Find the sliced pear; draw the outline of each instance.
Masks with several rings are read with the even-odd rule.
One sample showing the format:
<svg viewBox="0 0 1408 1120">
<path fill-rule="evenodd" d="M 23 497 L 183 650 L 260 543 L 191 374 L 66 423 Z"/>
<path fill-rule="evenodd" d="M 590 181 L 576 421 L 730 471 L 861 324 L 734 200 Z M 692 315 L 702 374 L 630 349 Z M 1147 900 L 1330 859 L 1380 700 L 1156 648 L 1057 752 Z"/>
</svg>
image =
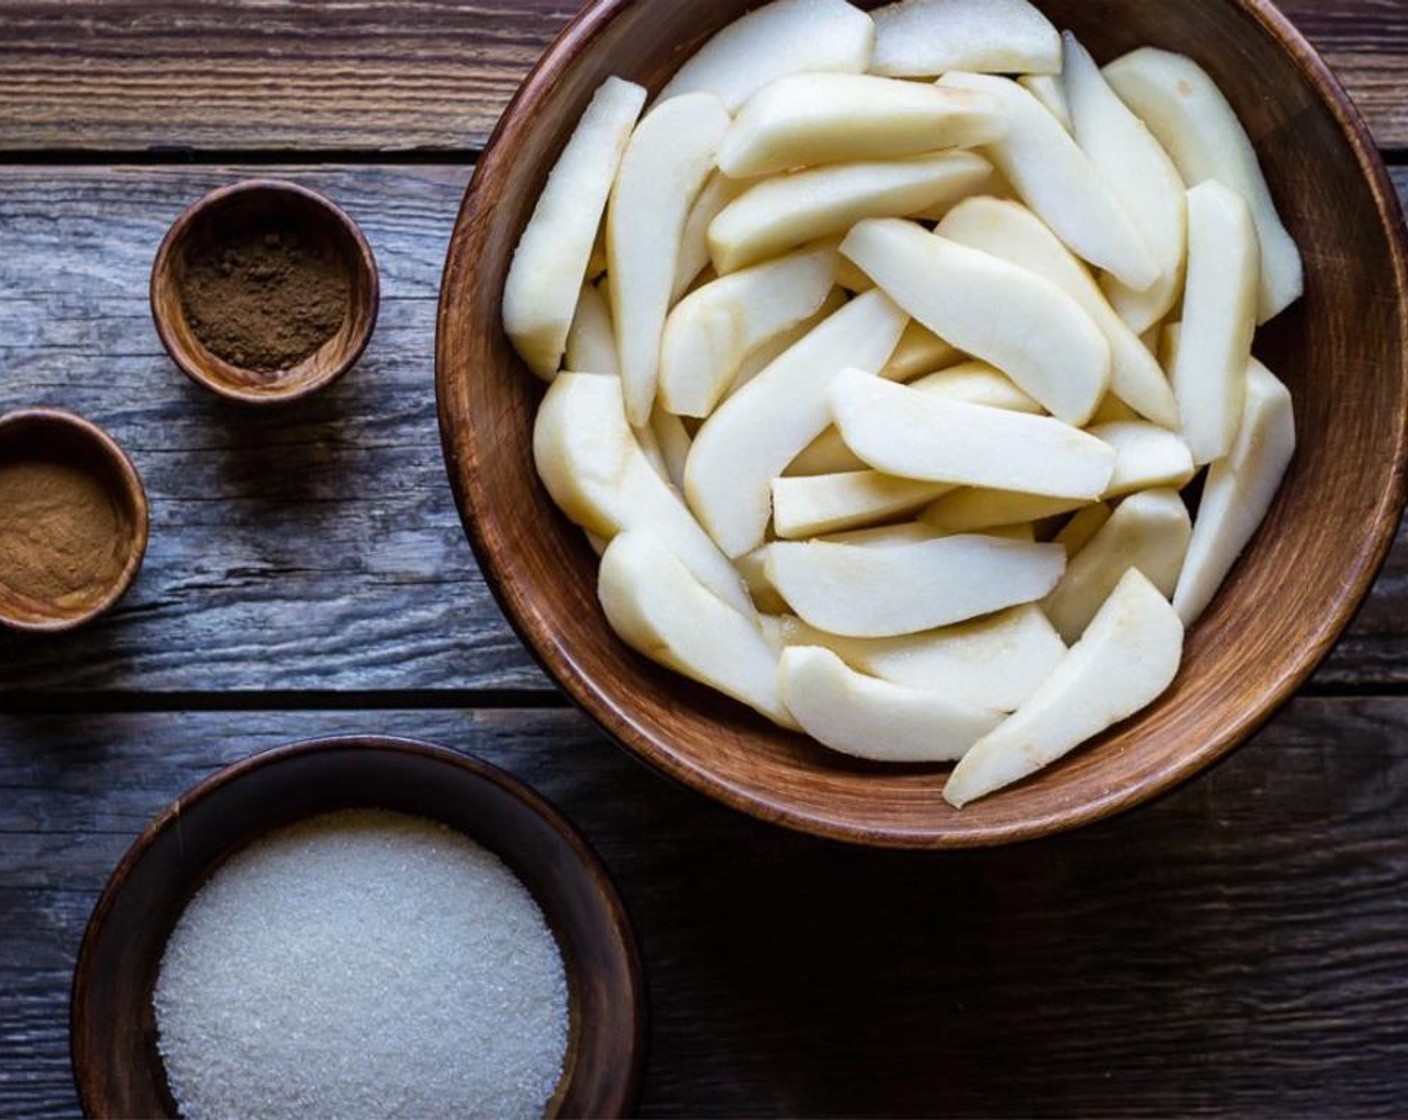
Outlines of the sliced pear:
<svg viewBox="0 0 1408 1120">
<path fill-rule="evenodd" d="M 786 602 L 767 579 L 765 568 L 768 545 L 735 559 L 734 563 L 757 609 L 765 613 L 763 617 L 784 615 L 790 610 Z M 781 643 L 773 642 L 780 653 Z"/>
<path fill-rule="evenodd" d="M 808 250 L 733 273 L 699 288 L 674 307 L 665 324 L 659 374 L 660 401 L 668 411 L 680 416 L 707 417 L 735 383 L 740 368 L 748 353 L 767 341 L 801 324 L 818 311 L 834 286 L 837 256 L 834 251 L 824 248 Z"/>
<path fill-rule="evenodd" d="M 1115 471 L 1105 496 L 1108 500 L 1144 490 L 1167 488 L 1180 490 L 1192 480 L 1196 472 L 1191 452 L 1178 436 L 1156 425 L 1136 421 L 1095 426 L 1087 429 L 1088 433 L 1113 447 L 1117 455 Z"/>
<path fill-rule="evenodd" d="M 805 732 L 831 750 L 871 761 L 914 764 L 956 761 L 1003 720 L 1003 714 L 857 673 L 832 652 L 820 647 L 795 647 L 784 650 L 779 665 L 781 699 Z"/>
<path fill-rule="evenodd" d="M 898 524 L 855 530 L 849 530 L 823 536 L 818 539 L 828 543 L 860 545 L 870 547 L 876 547 L 927 542 L 948 535 L 917 522 L 907 522 Z"/>
<path fill-rule="evenodd" d="M 665 467 L 666 475 L 673 486 L 682 493 L 685 468 L 692 443 L 692 439 L 680 418 L 669 413 L 658 405 L 653 409 L 650 426 Z"/>
<path fill-rule="evenodd" d="M 960 762 L 945 787 L 944 798 L 957 809 L 1034 774 L 1096 736 L 1148 707 L 1168 689 L 1177 675 L 1182 656 L 1184 629 L 1166 598 L 1137 569 L 1128 572 L 1086 631 L 1081 641 L 1068 652 L 1045 683 L 1011 717 L 981 741 Z"/>
<path fill-rule="evenodd" d="M 858 368 L 872 375 L 885 365 L 903 330 L 907 316 L 880 292 L 859 296 L 805 337 L 748 384 L 736 391 L 704 424 L 694 440 L 686 470 L 686 492 L 691 506 L 706 530 L 729 556 L 738 556 L 762 545 L 771 513 L 771 484 L 802 449 L 826 428 L 830 420 L 829 387 L 846 368 Z"/>
<path fill-rule="evenodd" d="M 1026 0 L 902 0 L 873 11 L 876 36 L 871 68 L 875 73 L 899 77 L 934 77 L 952 70 L 998 73 L 1057 74 L 1061 68 L 1060 36 L 1050 22 Z"/>
<path fill-rule="evenodd" d="M 1187 555 L 1192 527 L 1187 509 L 1178 493 L 1171 490 L 1151 490 L 1130 497 L 1117 508 L 1109 520 L 1070 563 L 1060 584 L 1043 605 L 1055 628 L 1069 644 L 1078 639 L 1129 569 L 1139 569 L 1166 598 L 1172 597 Z"/>
<path fill-rule="evenodd" d="M 1044 411 L 1039 403 L 1016 386 L 1012 380 L 993 367 L 981 361 L 966 361 L 910 381 L 909 388 L 946 400 L 1031 415 L 1043 415 Z"/>
<path fill-rule="evenodd" d="M 937 396 L 849 371 L 837 378 L 831 389 L 832 414 L 837 427 L 849 447 L 876 470 L 903 478 L 957 485 L 986 487 L 1048 497 L 1095 501 L 1102 496 L 1113 474 L 1117 455 L 1109 445 L 1057 420 L 955 402 Z"/>
<path fill-rule="evenodd" d="M 570 519 L 590 533 L 609 539 L 632 528 L 645 528 L 660 537 L 705 586 L 738 610 L 751 611 L 751 603 L 738 575 L 694 519 L 679 494 L 655 472 L 626 423 L 620 378 L 591 374 L 561 374 L 544 397 L 535 425 L 533 450 L 538 473 L 554 501 Z"/>
<path fill-rule="evenodd" d="M 1105 288 L 1114 308 L 1135 334 L 1142 334 L 1168 314 L 1181 294 L 1186 254 L 1187 230 L 1185 184 L 1170 156 L 1108 84 L 1094 60 L 1069 31 L 1065 35 L 1065 67 L 1062 80 L 1071 113 L 1075 139 L 1136 226 L 1158 270 L 1158 279 L 1142 292 L 1107 277 Z"/>
<path fill-rule="evenodd" d="M 633 425 L 642 426 L 648 421 L 656 394 L 662 335 L 676 275 L 687 214 L 713 166 L 716 149 L 730 121 L 718 98 L 700 92 L 675 98 L 652 110 L 637 127 L 623 156 L 608 212 L 607 233 L 611 302 L 628 413 Z"/>
<path fill-rule="evenodd" d="M 690 210 L 686 220 L 671 298 L 672 305 L 680 300 L 693 286 L 710 264 L 708 241 L 708 230 L 714 219 L 731 202 L 747 189 L 748 183 L 729 178 L 717 170 L 709 177 Z"/>
<path fill-rule="evenodd" d="M 641 86 L 612 77 L 598 89 L 554 167 L 516 249 L 504 286 L 503 311 L 505 330 L 531 370 L 546 380 L 558 371 L 606 204 L 629 138 L 644 105 L 646 92 Z"/>
<path fill-rule="evenodd" d="M 1095 537 L 1108 522 L 1113 514 L 1113 507 L 1106 503 L 1101 503 L 1084 508 L 1076 513 L 1055 538 L 1055 543 L 1062 545 L 1066 550 L 1069 564 Z"/>
<path fill-rule="evenodd" d="M 1058 584 L 1066 563 L 1061 547 L 976 536 L 955 536 L 922 543 L 880 547 L 812 542 L 776 542 L 769 546 L 765 566 L 768 579 L 800 618 L 821 630 L 846 637 L 877 638 L 912 634 L 970 620 L 1008 607 L 1040 600 Z"/>
<path fill-rule="evenodd" d="M 1215 179 L 1242 196 L 1251 208 L 1257 228 L 1261 259 L 1257 323 L 1267 322 L 1300 298 L 1304 289 L 1304 266 L 1298 247 L 1282 221 L 1253 146 L 1234 109 L 1207 73 L 1196 63 L 1183 56 L 1150 47 L 1134 51 L 1106 67 L 1103 74 L 1119 96 L 1142 119 L 1173 160 L 1189 188 Z"/>
<path fill-rule="evenodd" d="M 1089 272 L 1034 213 L 1019 204 L 987 198 L 973 198 L 958 204 L 935 230 L 944 238 L 1002 259 L 1034 273 L 1055 285 L 1077 302 L 1106 339 L 1111 352 L 1111 391 L 1146 417 L 1170 429 L 1177 428 L 1179 416 L 1175 396 L 1157 360 L 1112 307 Z"/>
<path fill-rule="evenodd" d="M 963 624 L 914 635 L 881 639 L 856 639 L 827 634 L 789 616 L 772 620 L 780 646 L 819 646 L 832 651 L 857 670 L 902 686 L 928 691 L 977 706 L 1007 712 L 1015 711 L 1039 688 L 1065 654 L 1067 649 L 1039 607 L 1029 605 L 1017 607 Z"/>
<path fill-rule="evenodd" d="M 1199 466 L 1216 461 L 1230 452 L 1242 417 L 1246 375 L 1256 327 L 1256 308 L 1259 259 L 1256 229 L 1244 199 L 1217 181 L 1208 181 L 1188 192 L 1189 224 L 1189 258 L 1182 324 L 1170 373 L 1182 416 L 1182 435 Z"/>
<path fill-rule="evenodd" d="M 992 168 L 982 157 L 964 150 L 899 160 L 844 164 L 810 169 L 758 182 L 727 206 L 710 225 L 709 244 L 714 266 L 721 276 L 789 251 L 810 241 L 844 233 L 863 218 L 897 217 L 945 202 L 953 202 L 977 191 L 988 180 Z"/>
<path fill-rule="evenodd" d="M 794 327 L 775 336 L 753 350 L 746 356 L 739 368 L 731 391 L 736 391 L 752 380 L 784 353 L 847 303 L 844 292 L 838 287 L 834 287 L 814 314 Z"/>
<path fill-rule="evenodd" d="M 595 285 L 584 283 L 571 327 L 566 341 L 565 368 L 570 371 L 615 374 L 620 373 L 615 335 L 608 303 Z"/>
<path fill-rule="evenodd" d="M 685 566 L 666 543 L 647 530 L 620 533 L 602 555 L 598 586 L 599 598 L 611 627 L 626 643 L 644 656 L 744 703 L 785 728 L 797 727 L 780 698 L 777 681 L 777 656 L 763 636 L 756 619 L 737 610 L 708 590 Z"/>
<path fill-rule="evenodd" d="M 940 86 L 987 93 L 1002 100 L 1009 114 L 1009 129 L 1005 138 L 982 149 L 1021 197 L 1076 255 L 1137 290 L 1145 290 L 1158 279 L 1158 269 L 1135 224 L 1087 156 L 1053 116 L 1031 94 L 1009 78 L 954 72 L 945 75 Z"/>
<path fill-rule="evenodd" d="M 1036 98 L 1052 115 L 1068 133 L 1074 131 L 1070 110 L 1061 76 L 1048 74 L 1029 74 L 1018 79 L 1019 84 Z"/>
<path fill-rule="evenodd" d="M 1078 510 L 1087 502 L 1083 499 L 1052 498 L 1010 491 L 981 488 L 963 488 L 939 499 L 920 516 L 920 522 L 947 533 L 987 532 L 1003 526 L 1042 521 Z"/>
<path fill-rule="evenodd" d="M 1266 367 L 1253 360 L 1248 370 L 1243 421 L 1236 445 L 1228 459 L 1212 466 L 1204 491 L 1186 564 L 1174 597 L 1174 606 L 1186 625 L 1192 626 L 1209 606 L 1271 508 L 1296 449 L 1296 434 L 1291 393 Z"/>
<path fill-rule="evenodd" d="M 673 487 L 674 482 L 652 425 L 632 429 L 633 437 L 653 469 L 662 480 Z"/>
<path fill-rule="evenodd" d="M 921 324 L 912 321 L 907 326 L 889 362 L 880 374 L 884 379 L 908 384 L 919 377 L 945 369 L 958 363 L 962 357 L 959 351 Z"/>
<path fill-rule="evenodd" d="M 999 139 L 1006 130 L 1001 105 L 985 96 L 870 75 L 809 73 L 786 77 L 759 91 L 742 107 L 720 148 L 717 162 L 724 173 L 735 178 L 757 177 L 820 164 L 891 159 L 983 144 Z"/>
<path fill-rule="evenodd" d="M 700 90 L 717 96 L 731 113 L 737 111 L 755 92 L 788 75 L 815 72 L 864 73 L 870 66 L 876 30 L 870 17 L 842 0 L 776 0 L 725 26 L 686 61 L 660 94 L 660 101 Z"/>
<path fill-rule="evenodd" d="M 959 349 L 997 367 L 1056 416 L 1076 426 L 1088 420 L 1109 387 L 1111 363 L 1110 345 L 1078 303 L 1049 281 L 999 258 L 933 235 L 914 222 L 881 219 L 859 222 L 842 244 L 841 253 L 863 268 L 891 298 L 931 331 Z"/>
<path fill-rule="evenodd" d="M 951 487 L 891 477 L 871 470 L 839 474 L 775 479 L 772 484 L 774 529 L 781 539 L 798 540 L 872 524 L 916 511 L 934 501 Z"/>
</svg>

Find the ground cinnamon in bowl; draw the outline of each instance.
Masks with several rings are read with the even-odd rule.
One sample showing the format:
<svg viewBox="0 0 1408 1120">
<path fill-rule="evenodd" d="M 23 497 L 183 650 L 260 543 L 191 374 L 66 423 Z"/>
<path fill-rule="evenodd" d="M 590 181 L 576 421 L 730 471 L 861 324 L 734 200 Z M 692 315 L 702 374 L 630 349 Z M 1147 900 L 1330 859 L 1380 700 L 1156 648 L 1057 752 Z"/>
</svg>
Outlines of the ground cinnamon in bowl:
<svg viewBox="0 0 1408 1120">
<path fill-rule="evenodd" d="M 146 504 L 132 465 L 110 439 L 85 421 L 63 412 L 29 411 L 0 418 L 0 622 L 25 630 L 64 630 L 88 621 L 111 606 L 125 591 L 139 566 L 146 542 Z"/>
</svg>

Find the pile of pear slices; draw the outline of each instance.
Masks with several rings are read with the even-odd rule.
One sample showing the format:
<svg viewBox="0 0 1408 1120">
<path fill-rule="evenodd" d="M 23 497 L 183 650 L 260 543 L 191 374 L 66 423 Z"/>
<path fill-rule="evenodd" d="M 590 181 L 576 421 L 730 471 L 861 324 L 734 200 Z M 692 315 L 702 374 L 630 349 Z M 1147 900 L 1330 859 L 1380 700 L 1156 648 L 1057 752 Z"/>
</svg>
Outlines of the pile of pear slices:
<svg viewBox="0 0 1408 1120">
<path fill-rule="evenodd" d="M 598 594 L 612 628 L 637 651 L 843 753 L 887 763 L 957 763 L 944 795 L 957 808 L 1024 778 L 1156 701 L 1178 674 L 1186 628 L 1204 612 L 1266 515 L 1296 449 L 1291 394 L 1251 353 L 1255 330 L 1302 295 L 1302 258 L 1280 219 L 1248 135 L 1211 77 L 1189 58 L 1142 48 L 1103 68 L 1024 0 L 908 0 L 867 14 L 840 0 L 777 0 L 728 26 L 688 60 L 645 115 L 646 90 L 614 77 L 600 88 L 559 158 L 516 252 L 504 290 L 504 327 L 530 369 L 550 383 L 533 434 L 537 468 L 551 496 L 602 553 Z M 1195 521 L 1181 493 L 1207 468 Z"/>
</svg>

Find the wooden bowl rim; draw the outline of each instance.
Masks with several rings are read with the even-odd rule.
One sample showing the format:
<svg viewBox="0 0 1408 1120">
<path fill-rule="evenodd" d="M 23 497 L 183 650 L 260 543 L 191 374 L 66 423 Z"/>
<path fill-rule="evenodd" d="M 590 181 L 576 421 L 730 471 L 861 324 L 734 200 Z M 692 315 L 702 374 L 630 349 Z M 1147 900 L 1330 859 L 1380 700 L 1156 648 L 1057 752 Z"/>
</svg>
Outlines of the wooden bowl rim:
<svg viewBox="0 0 1408 1120">
<path fill-rule="evenodd" d="M 477 163 L 451 234 L 442 280 L 436 339 L 436 389 L 443 455 L 464 530 L 491 591 L 516 633 L 542 668 L 609 737 L 667 777 L 756 818 L 800 832 L 850 844 L 882 848 L 935 850 L 985 848 L 1038 840 L 1111 818 L 1169 793 L 1223 759 L 1271 720 L 1310 678 L 1350 624 L 1385 563 L 1408 500 L 1408 382 L 1400 385 L 1392 474 L 1366 532 L 1364 560 L 1345 582 L 1346 592 L 1301 647 L 1292 669 L 1262 691 L 1254 704 L 1224 725 L 1198 749 L 1189 751 L 1140 784 L 1106 792 L 1019 823 L 965 828 L 856 825 L 792 806 L 724 778 L 657 741 L 631 714 L 606 696 L 561 645 L 512 578 L 512 559 L 491 547 L 482 522 L 498 519 L 486 497 L 475 463 L 478 448 L 463 434 L 473 430 L 463 400 L 455 391 L 449 342 L 452 320 L 462 313 L 451 297 L 450 284 L 460 258 L 471 255 L 470 243 L 479 241 L 475 219 L 485 185 L 508 176 L 519 142 L 533 127 L 531 106 L 552 94 L 563 74 L 620 15 L 646 0 L 591 0 L 548 47 L 506 108 Z M 1270 0 L 1222 0 L 1249 17 L 1280 52 L 1289 57 L 1320 103 L 1329 108 L 1371 191 L 1392 262 L 1398 307 L 1408 309 L 1408 231 L 1399 199 L 1373 137 L 1353 101 L 1316 50 Z M 1401 322 L 1399 348 L 1408 367 L 1408 322 Z"/>
<path fill-rule="evenodd" d="M 629 1115 L 635 1108 L 644 1071 L 647 1014 L 644 971 L 633 929 L 623 901 L 602 861 L 581 832 L 549 801 L 521 780 L 484 760 L 438 744 L 408 737 L 352 734 L 305 739 L 263 750 L 215 771 L 175 798 L 142 829 L 112 871 L 86 925 L 70 984 L 69 1013 L 70 1066 L 84 1116 L 96 1116 L 89 1065 L 95 1060 L 82 1043 L 88 1034 L 88 1000 L 96 945 L 104 934 L 112 911 L 135 869 L 163 833 L 177 825 L 189 809 L 256 771 L 299 758 L 342 751 L 392 753 L 455 768 L 522 803 L 567 844 L 574 857 L 575 874 L 588 884 L 609 918 L 616 946 L 625 964 L 629 990 L 624 1001 L 632 1026 L 629 1038 L 630 1054 L 615 1090 L 614 1108 L 603 1108 L 602 1115 Z M 565 1077 L 552 1100 L 560 1100 L 575 1071 L 565 1066 Z"/>
<path fill-rule="evenodd" d="M 191 381 L 227 400 L 244 405 L 263 406 L 287 404 L 307 398 L 338 381 L 360 361 L 376 328 L 380 303 L 379 270 L 373 250 L 356 221 L 334 201 L 319 192 L 292 181 L 276 178 L 256 177 L 217 187 L 186 207 L 165 233 L 154 260 L 149 285 L 149 300 L 156 331 L 170 358 Z M 200 218 L 212 208 L 237 195 L 259 193 L 297 197 L 325 213 L 353 247 L 354 268 L 364 288 L 364 296 L 353 303 L 366 303 L 366 318 L 344 343 L 339 360 L 314 377 L 302 377 L 271 388 L 248 388 L 211 376 L 206 367 L 238 373 L 242 370 L 212 353 L 196 354 L 182 342 L 160 300 L 158 291 L 174 269 L 174 260 Z"/>
<path fill-rule="evenodd" d="M 132 520 L 133 534 L 121 572 L 102 597 L 83 613 L 69 617 L 43 620 L 21 619 L 0 611 L 0 627 L 31 634 L 61 634 L 86 626 L 111 610 L 129 591 L 144 562 L 150 535 L 150 505 L 144 484 L 133 462 L 114 437 L 90 420 L 67 410 L 37 407 L 14 410 L 0 416 L 0 440 L 8 428 L 31 424 L 62 429 L 84 441 L 98 452 L 111 469 Z"/>
</svg>

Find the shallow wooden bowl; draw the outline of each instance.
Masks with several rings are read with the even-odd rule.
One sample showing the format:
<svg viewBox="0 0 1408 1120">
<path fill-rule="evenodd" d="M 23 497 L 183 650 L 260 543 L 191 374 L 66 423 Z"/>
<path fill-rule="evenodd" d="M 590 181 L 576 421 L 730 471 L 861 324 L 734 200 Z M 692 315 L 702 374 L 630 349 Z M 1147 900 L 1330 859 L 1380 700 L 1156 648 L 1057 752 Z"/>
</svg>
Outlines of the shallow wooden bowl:
<svg viewBox="0 0 1408 1120">
<path fill-rule="evenodd" d="M 270 405 L 300 400 L 334 383 L 356 364 L 368 344 L 375 327 L 379 306 L 379 278 L 374 255 L 362 232 L 350 216 L 323 195 L 294 183 L 269 179 L 253 179 L 218 188 L 191 205 L 171 227 L 157 251 L 150 283 L 150 301 L 157 332 L 170 357 L 191 380 L 227 399 L 245 404 Z M 283 218 L 323 233 L 342 255 L 350 282 L 346 313 L 339 329 L 309 357 L 287 370 L 268 373 L 238 367 L 209 350 L 190 327 L 181 299 L 190 255 L 217 243 L 234 228 L 272 218 Z"/>
<path fill-rule="evenodd" d="M 613 637 L 595 600 L 596 559 L 581 535 L 554 508 L 534 475 L 529 434 L 541 389 L 513 352 L 501 328 L 500 304 L 507 263 L 553 162 L 599 82 L 616 73 L 657 89 L 702 40 L 753 5 L 753 0 L 597 0 L 562 33 L 506 111 L 469 187 L 448 254 L 439 320 L 437 389 L 448 468 L 470 541 L 510 620 L 552 676 L 612 737 L 664 773 L 758 818 L 855 843 L 930 848 L 992 845 L 1049 835 L 1141 804 L 1206 768 L 1249 737 L 1309 676 L 1351 620 L 1385 558 L 1404 504 L 1405 423 L 1408 419 L 1408 268 L 1401 210 L 1370 136 L 1341 87 L 1303 37 L 1265 0 L 1036 0 L 1057 25 L 1073 29 L 1102 62 L 1145 43 L 1188 53 L 1207 67 L 1236 106 L 1260 152 L 1284 216 L 1306 253 L 1308 297 L 1260 335 L 1259 352 L 1295 391 L 1301 451 L 1268 522 L 1215 605 L 1190 635 L 1184 672 L 1157 706 L 1029 782 L 956 813 L 940 799 L 945 771 L 854 766 L 801 738 L 775 730 L 737 705 L 646 662 Z"/>
<path fill-rule="evenodd" d="M 306 742 L 262 753 L 221 771 L 179 798 L 148 826 L 115 869 L 91 917 L 76 964 L 71 1007 L 71 1054 L 80 1101 L 90 1118 L 177 1116 L 157 1049 L 152 993 L 165 943 L 190 898 L 228 856 L 271 830 L 328 810 L 376 806 L 444 822 L 495 851 L 535 895 L 562 949 L 569 982 L 570 1031 L 563 1075 L 548 1116 L 617 1116 L 632 1110 L 644 1061 L 643 979 L 627 916 L 606 872 L 583 838 L 551 806 L 521 783 L 494 767 L 438 746 L 396 739 L 353 737 Z"/>
<path fill-rule="evenodd" d="M 82 470 L 101 485 L 116 514 L 117 536 L 110 544 L 120 564 L 112 580 L 92 585 L 60 601 L 43 601 L 21 593 L 0 580 L 0 626 L 31 633 L 60 633 L 86 625 L 112 609 L 129 590 L 143 563 L 149 538 L 149 504 L 142 481 L 130 459 L 112 437 L 90 421 L 69 412 L 52 409 L 24 409 L 0 416 L 0 464 L 21 461 L 49 461 Z"/>
</svg>

